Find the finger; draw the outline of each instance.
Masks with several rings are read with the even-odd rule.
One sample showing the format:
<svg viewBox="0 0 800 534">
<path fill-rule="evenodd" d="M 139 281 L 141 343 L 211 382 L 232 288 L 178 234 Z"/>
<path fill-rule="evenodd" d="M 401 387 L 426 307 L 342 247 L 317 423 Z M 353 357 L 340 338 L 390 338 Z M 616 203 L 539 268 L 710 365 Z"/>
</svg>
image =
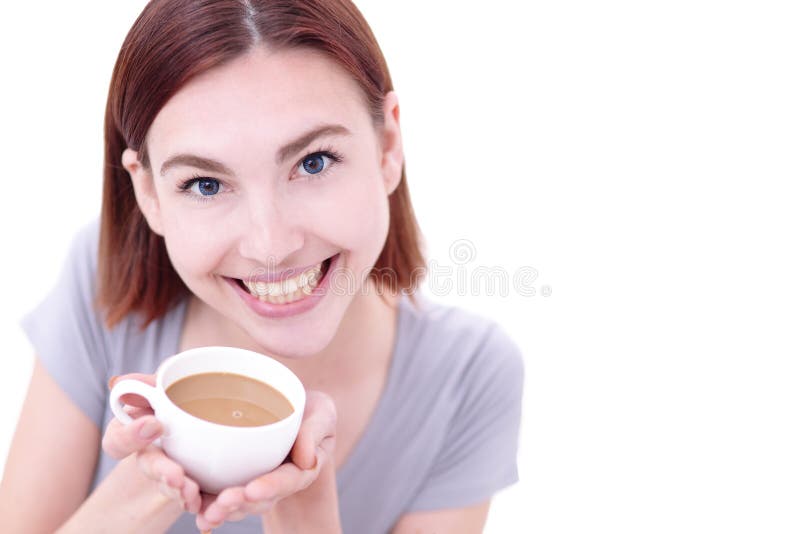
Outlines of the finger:
<svg viewBox="0 0 800 534">
<path fill-rule="evenodd" d="M 201 494 L 197 482 L 188 477 L 184 477 L 184 484 L 181 493 L 182 500 L 185 505 L 185 510 L 196 515 L 199 512 L 202 502 Z"/>
<path fill-rule="evenodd" d="M 208 508 L 216 499 L 217 495 L 213 494 L 209 494 L 201 491 L 201 505 L 197 515 L 203 515 Z"/>
<path fill-rule="evenodd" d="M 153 445 L 149 445 L 146 449 L 137 454 L 137 463 L 142 472 L 149 478 L 156 481 L 163 481 L 170 487 L 175 489 L 182 490 L 185 482 L 184 470 L 181 466 L 165 455 L 161 449 Z"/>
<path fill-rule="evenodd" d="M 145 415 L 154 415 L 154 410 L 148 405 L 145 407 L 140 407 L 128 405 L 124 405 L 123 410 L 133 419 L 137 419 Z"/>
<path fill-rule="evenodd" d="M 226 521 L 230 513 L 237 511 L 245 502 L 244 491 L 244 487 L 235 487 L 226 489 L 218 495 L 216 500 L 210 504 L 203 514 L 204 518 L 212 524 L 218 524 Z"/>
<path fill-rule="evenodd" d="M 231 513 L 225 521 L 236 521 L 239 519 L 233 519 L 240 514 L 246 515 L 260 515 L 270 510 L 274 505 L 276 501 L 274 500 L 264 500 L 255 502 L 246 501 L 238 511 Z"/>
<path fill-rule="evenodd" d="M 265 513 L 273 507 L 276 501 L 271 499 L 252 502 L 243 497 L 243 501 L 239 506 L 230 510 L 225 519 L 226 522 L 230 522 L 237 521 L 248 515 L 259 515 Z M 244 488 L 242 488 L 242 494 L 244 494 Z"/>
<path fill-rule="evenodd" d="M 168 483 L 165 476 L 162 476 L 158 484 L 160 492 L 165 496 L 173 500 L 181 502 L 182 507 L 186 508 L 182 498 L 182 490 L 171 486 Z"/>
<path fill-rule="evenodd" d="M 292 461 L 302 469 L 314 469 L 317 449 L 324 447 L 326 449 L 330 448 L 336 432 L 337 416 L 335 404 L 329 395 L 316 391 L 310 391 L 307 395 L 306 407 L 300 429 L 290 454 Z M 325 450 L 332 454 L 333 450 Z"/>
<path fill-rule="evenodd" d="M 217 528 L 221 525 L 215 524 L 211 524 L 200 515 L 198 515 L 195 520 L 197 529 L 203 534 L 212 534 L 213 529 Z"/>
<path fill-rule="evenodd" d="M 116 419 L 112 419 L 107 428 L 102 441 L 102 448 L 114 459 L 121 459 L 146 447 L 162 433 L 163 429 L 161 424 L 152 416 L 143 416 L 126 425 L 124 425 Z"/>
<path fill-rule="evenodd" d="M 277 501 L 307 488 L 318 476 L 326 455 L 322 454 L 313 469 L 302 470 L 293 463 L 283 464 L 271 472 L 252 481 L 245 488 L 245 497 L 249 502 L 268 501 Z"/>
<path fill-rule="evenodd" d="M 196 516 L 195 520 L 197 528 L 202 532 L 209 532 L 221 525 L 221 523 L 212 523 L 205 518 L 205 511 L 211 506 L 212 506 L 217 496 L 204 493 L 202 493 L 202 502 L 200 512 Z"/>
<path fill-rule="evenodd" d="M 251 512 L 239 510 L 231 513 L 228 517 L 226 521 L 231 522 L 235 522 L 240 521 L 248 516 L 248 515 L 260 513 L 261 512 Z"/>
</svg>

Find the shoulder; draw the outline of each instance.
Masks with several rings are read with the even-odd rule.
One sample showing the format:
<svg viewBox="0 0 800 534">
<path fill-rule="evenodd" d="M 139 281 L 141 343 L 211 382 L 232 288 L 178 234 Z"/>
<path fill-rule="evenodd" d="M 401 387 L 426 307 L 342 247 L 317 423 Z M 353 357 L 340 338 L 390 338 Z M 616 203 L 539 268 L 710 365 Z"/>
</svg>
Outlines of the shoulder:
<svg viewBox="0 0 800 534">
<path fill-rule="evenodd" d="M 405 307 L 403 317 L 404 323 L 400 325 L 400 334 L 404 336 L 403 342 L 410 352 L 409 359 L 424 368 L 428 377 L 436 376 L 439 383 L 448 384 L 455 388 L 484 387 L 491 384 L 501 388 L 513 383 L 521 385 L 524 372 L 524 360 L 520 348 L 503 326 L 493 319 L 461 307 L 434 301 L 427 297 L 418 297 L 418 307 L 405 298 L 400 305 Z"/>
<path fill-rule="evenodd" d="M 449 352 L 457 349 L 462 356 L 458 358 L 464 365 L 477 360 L 492 359 L 497 365 L 518 366 L 522 365 L 522 354 L 519 347 L 503 326 L 494 319 L 462 307 L 435 301 L 427 297 L 418 297 L 418 307 L 406 299 L 400 303 L 404 306 L 406 323 L 401 326 L 402 334 L 415 339 L 418 344 L 422 344 L 431 349 Z"/>
<path fill-rule="evenodd" d="M 97 263 L 97 252 L 99 221 L 96 219 L 81 226 L 71 237 L 66 254 L 56 278 L 45 298 L 34 311 L 28 314 L 27 322 L 35 322 L 48 331 L 58 327 L 63 329 L 71 327 L 85 334 L 91 331 L 98 342 L 102 336 L 102 330 L 97 320 L 95 300 L 97 289 L 96 277 Z"/>
<path fill-rule="evenodd" d="M 97 320 L 105 326 L 105 310 L 95 304 L 98 294 L 98 274 L 100 231 L 100 218 L 95 218 L 78 229 L 74 235 L 71 243 L 67 261 L 68 265 L 67 269 L 72 271 L 73 281 L 86 298 L 91 297 L 92 309 L 96 312 Z M 138 312 L 131 312 L 109 331 L 113 333 L 125 333 L 129 336 L 138 332 L 143 318 Z M 153 330 L 158 330 L 162 322 L 173 322 L 174 312 L 181 307 L 176 305 L 172 307 L 168 313 L 152 322 L 154 326 Z M 186 304 L 183 300 L 175 304 Z M 127 273 L 119 273 L 121 277 Z"/>
<path fill-rule="evenodd" d="M 104 338 L 106 352 L 111 348 L 108 344 L 119 329 L 108 329 L 104 321 L 105 311 L 97 302 L 98 292 L 98 263 L 100 224 L 98 217 L 78 228 L 73 235 L 64 264 L 60 288 L 70 292 L 64 296 L 71 301 L 71 306 L 75 308 L 84 327 L 93 330 L 99 338 Z"/>
<path fill-rule="evenodd" d="M 82 226 L 75 232 L 70 242 L 62 273 L 62 278 L 68 278 L 74 290 L 78 291 L 87 297 L 94 297 L 96 289 L 97 256 L 99 237 L 99 219 L 95 218 Z"/>
<path fill-rule="evenodd" d="M 72 251 L 78 253 L 87 260 L 93 271 L 97 269 L 97 257 L 100 228 L 100 219 L 96 217 L 78 228 L 72 240 Z"/>
</svg>

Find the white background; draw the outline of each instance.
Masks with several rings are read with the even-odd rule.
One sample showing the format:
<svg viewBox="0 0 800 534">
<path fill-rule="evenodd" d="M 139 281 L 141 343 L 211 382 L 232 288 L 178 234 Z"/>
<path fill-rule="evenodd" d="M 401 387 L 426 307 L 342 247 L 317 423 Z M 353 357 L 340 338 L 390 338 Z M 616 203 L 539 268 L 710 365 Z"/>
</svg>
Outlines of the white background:
<svg viewBox="0 0 800 534">
<path fill-rule="evenodd" d="M 798 255 L 798 148 L 800 141 L 800 20 L 789 1 L 485 1 L 357 0 L 385 52 L 400 99 L 408 178 L 431 260 L 447 265 L 452 242 L 468 239 L 476 255 L 464 268 L 497 265 L 511 274 L 525 266 L 538 270 L 537 296 L 448 294 L 437 298 L 473 309 L 501 322 L 522 348 L 526 359 L 526 388 L 519 460 L 521 482 L 495 497 L 487 533 L 800 532 L 799 342 L 800 262 Z M 119 46 L 145 1 L 121 2 L 13 2 L 5 6 L 0 27 L 3 73 L 0 107 L 4 175 L 1 334 L 5 345 L 0 376 L 0 457 L 5 458 L 32 365 L 32 350 L 16 322 L 52 287 L 73 232 L 100 213 L 102 122 L 108 83 Z"/>
</svg>

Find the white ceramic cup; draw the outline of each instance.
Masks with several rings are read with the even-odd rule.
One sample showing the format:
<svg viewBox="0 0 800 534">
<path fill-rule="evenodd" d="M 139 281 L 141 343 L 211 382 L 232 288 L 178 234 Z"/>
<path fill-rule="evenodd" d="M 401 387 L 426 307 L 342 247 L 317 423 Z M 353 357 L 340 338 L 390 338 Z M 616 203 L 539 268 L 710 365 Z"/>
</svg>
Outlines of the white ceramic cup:
<svg viewBox="0 0 800 534">
<path fill-rule="evenodd" d="M 187 350 L 164 360 L 157 370 L 155 387 L 130 379 L 119 381 L 110 392 L 110 404 L 114 414 L 125 425 L 133 420 L 124 410 L 120 397 L 127 394 L 140 395 L 147 400 L 164 428 L 163 434 L 155 443 L 161 447 L 167 455 L 181 465 L 189 477 L 196 481 L 204 492 L 216 494 L 227 487 L 241 486 L 279 466 L 287 456 L 297 436 L 305 405 L 305 390 L 300 380 L 286 367 L 274 359 L 259 353 L 232 347 L 211 346 Z M 239 374 L 264 382 L 281 392 L 293 406 L 293 412 L 290 416 L 272 424 L 253 427 L 235 427 L 210 422 L 192 415 L 178 407 L 167 397 L 165 390 L 177 380 L 191 375 L 210 372 L 222 372 Z"/>
</svg>

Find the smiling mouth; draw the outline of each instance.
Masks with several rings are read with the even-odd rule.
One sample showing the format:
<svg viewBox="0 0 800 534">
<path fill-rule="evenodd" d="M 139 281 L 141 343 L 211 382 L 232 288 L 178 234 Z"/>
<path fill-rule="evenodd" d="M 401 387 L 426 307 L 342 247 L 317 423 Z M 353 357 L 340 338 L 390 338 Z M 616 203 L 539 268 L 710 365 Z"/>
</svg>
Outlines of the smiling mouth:
<svg viewBox="0 0 800 534">
<path fill-rule="evenodd" d="M 286 304 L 300 300 L 312 294 L 314 290 L 318 287 L 327 274 L 333 261 L 338 254 L 324 260 L 315 266 L 309 268 L 295 276 L 276 282 L 260 282 L 238 279 L 234 280 L 242 289 L 261 301 L 272 304 Z"/>
</svg>

